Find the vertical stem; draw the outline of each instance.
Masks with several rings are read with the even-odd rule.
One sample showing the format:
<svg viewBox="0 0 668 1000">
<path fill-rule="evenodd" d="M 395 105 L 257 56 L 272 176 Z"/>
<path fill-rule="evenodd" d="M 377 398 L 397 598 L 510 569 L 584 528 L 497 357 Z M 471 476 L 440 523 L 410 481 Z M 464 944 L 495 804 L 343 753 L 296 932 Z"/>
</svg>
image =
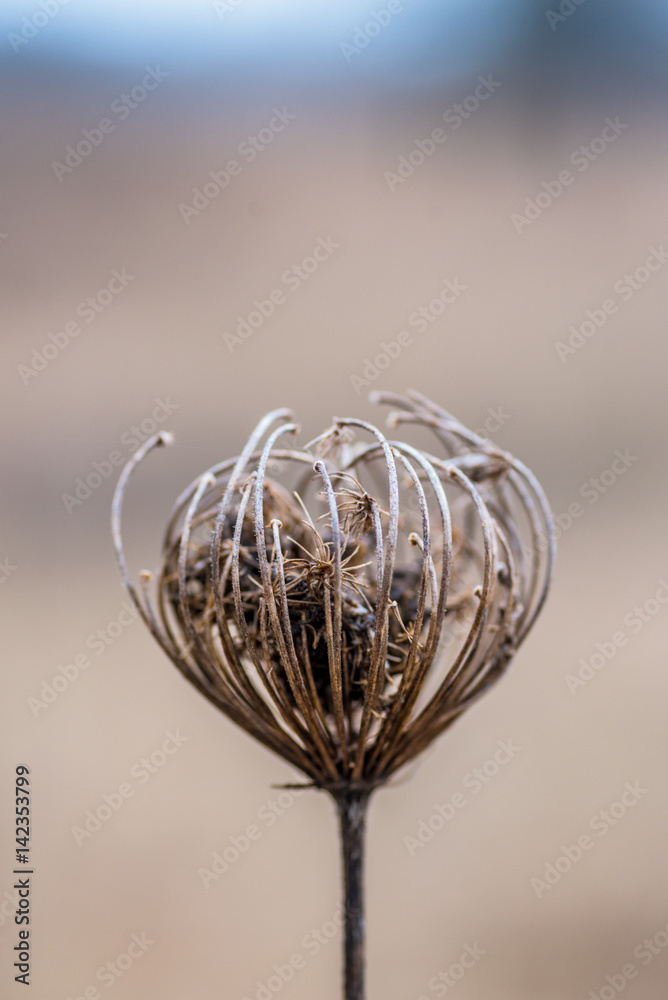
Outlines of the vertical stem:
<svg viewBox="0 0 668 1000">
<path fill-rule="evenodd" d="M 369 790 L 347 789 L 336 794 L 337 807 L 339 812 L 343 869 L 344 915 L 344 1000 L 365 1000 L 365 927 L 364 904 L 364 839 L 366 811 L 370 794 Z"/>
</svg>

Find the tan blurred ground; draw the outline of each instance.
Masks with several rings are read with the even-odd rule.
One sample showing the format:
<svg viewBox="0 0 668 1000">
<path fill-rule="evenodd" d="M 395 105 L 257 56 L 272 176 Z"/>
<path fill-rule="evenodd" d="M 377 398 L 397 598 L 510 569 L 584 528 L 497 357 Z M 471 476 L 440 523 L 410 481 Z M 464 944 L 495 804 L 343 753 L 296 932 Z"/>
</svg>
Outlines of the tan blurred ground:
<svg viewBox="0 0 668 1000">
<path fill-rule="evenodd" d="M 253 1000 L 274 971 L 299 951 L 307 963 L 277 995 L 294 1000 L 338 998 L 339 936 L 312 955 L 303 939 L 332 918 L 338 905 L 338 860 L 333 811 L 322 795 L 304 794 L 269 825 L 266 808 L 291 772 L 217 714 L 182 681 L 140 625 L 129 627 L 37 718 L 27 702 L 86 646 L 88 636 L 117 618 L 123 598 L 112 556 L 108 525 L 113 475 L 69 514 L 61 497 L 115 450 L 130 454 L 122 437 L 167 398 L 178 407 L 164 425 L 176 433 L 175 447 L 152 458 L 133 494 L 128 517 L 136 571 L 152 563 L 170 500 L 202 469 L 239 449 L 257 418 L 274 404 L 294 407 L 310 440 L 334 415 L 374 415 L 350 381 L 450 278 L 467 289 L 370 387 L 419 389 L 477 428 L 491 409 L 508 415 L 495 438 L 538 473 L 559 515 L 579 499 L 584 513 L 562 535 L 554 593 L 509 677 L 372 806 L 369 836 L 369 997 L 404 1000 L 438 996 L 428 983 L 476 941 L 487 953 L 452 992 L 461 1000 L 584 1000 L 632 961 L 639 970 L 624 994 L 634 1000 L 659 1000 L 668 975 L 668 948 L 644 967 L 633 949 L 668 924 L 666 864 L 666 606 L 634 633 L 624 616 L 653 596 L 668 573 L 665 519 L 665 392 L 668 267 L 659 270 L 564 364 L 554 346 L 613 294 L 613 285 L 666 239 L 666 120 L 650 101 L 566 108 L 539 143 L 510 79 L 394 193 L 383 177 L 467 90 L 466 82 L 425 100 L 358 92 L 260 91 L 243 98 L 197 93 L 173 75 L 75 170 L 58 183 L 50 165 L 126 84 L 117 77 L 51 81 L 47 71 L 5 93 L 3 240 L 0 245 L 5 286 L 3 540 L 0 555 L 16 567 L 0 589 L 4 636 L 2 726 L 4 741 L 0 894 L 11 887 L 10 782 L 16 762 L 31 764 L 34 796 L 34 1000 L 74 1000 L 96 983 L 96 971 L 144 933 L 155 944 L 109 987 L 115 1000 Z M 177 208 L 284 104 L 297 118 L 188 226 Z M 523 749 L 443 831 L 412 857 L 404 842 L 497 748 L 498 740 L 512 740 Z M 568 164 L 571 153 L 600 134 L 607 113 L 629 127 L 535 222 L 517 234 L 510 217 Z M 176 728 L 189 739 L 95 835 L 77 847 L 72 829 Z M 234 354 L 222 340 L 321 239 L 341 245 Z M 648 791 L 541 900 L 530 883 L 636 780 Z M 134 277 L 125 290 L 26 386 L 18 369 L 123 267 Z M 197 872 L 255 821 L 263 836 L 207 890 Z M 630 641 L 574 696 L 564 678 L 621 628 Z M 593 504 L 580 496 L 583 485 L 610 467 L 618 448 L 638 458 Z M 0 928 L 0 996 L 25 996 L 10 980 L 14 927 Z"/>
</svg>

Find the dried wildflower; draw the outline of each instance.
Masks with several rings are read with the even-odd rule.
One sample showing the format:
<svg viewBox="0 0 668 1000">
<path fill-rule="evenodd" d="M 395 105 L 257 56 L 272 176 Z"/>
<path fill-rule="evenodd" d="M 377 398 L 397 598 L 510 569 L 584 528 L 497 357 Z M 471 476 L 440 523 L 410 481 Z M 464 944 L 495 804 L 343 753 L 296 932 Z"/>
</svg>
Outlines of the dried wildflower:
<svg viewBox="0 0 668 1000">
<path fill-rule="evenodd" d="M 158 577 L 144 572 L 140 596 L 129 578 L 120 535 L 121 504 L 129 478 L 140 460 L 166 438 L 157 434 L 134 455 L 121 476 L 114 501 L 113 530 L 121 574 L 139 612 L 164 651 L 198 690 L 245 730 L 308 776 L 311 784 L 334 795 L 341 819 L 346 901 L 346 999 L 363 998 L 362 834 L 369 794 L 418 755 L 499 678 L 532 625 L 545 599 L 553 560 L 553 522 L 544 494 L 532 474 L 519 462 L 462 426 L 457 420 L 415 392 L 405 397 L 384 393 L 375 397 L 396 407 L 389 422 L 426 428 L 435 440 L 437 454 L 388 438 L 363 420 L 341 419 L 303 450 L 278 447 L 280 439 L 298 430 L 286 409 L 268 414 L 258 425 L 240 456 L 213 466 L 179 497 L 167 526 Z"/>
</svg>

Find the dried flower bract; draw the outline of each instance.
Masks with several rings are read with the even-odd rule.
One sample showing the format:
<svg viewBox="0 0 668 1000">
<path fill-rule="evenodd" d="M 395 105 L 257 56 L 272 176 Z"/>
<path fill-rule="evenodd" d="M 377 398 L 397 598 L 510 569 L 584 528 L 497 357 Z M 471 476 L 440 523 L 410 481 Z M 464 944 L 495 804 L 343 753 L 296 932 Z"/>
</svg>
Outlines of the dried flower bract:
<svg viewBox="0 0 668 1000">
<path fill-rule="evenodd" d="M 198 690 L 241 727 L 308 776 L 314 785 L 331 790 L 371 790 L 419 754 L 501 676 L 518 646 L 527 635 L 545 599 L 553 557 L 553 525 L 549 508 L 537 480 L 521 463 L 473 433 L 424 397 L 412 392 L 405 397 L 382 393 L 375 398 L 394 407 L 389 423 L 432 436 L 427 450 L 388 437 L 361 419 L 336 419 L 332 428 L 300 450 L 285 443 L 298 429 L 285 409 L 268 414 L 255 429 L 241 455 L 210 468 L 179 497 L 166 529 L 158 574 L 142 573 L 139 591 L 130 580 L 120 537 L 121 504 L 132 472 L 148 452 L 166 441 L 160 434 L 139 449 L 122 474 L 114 501 L 113 531 L 123 579 L 146 624 L 169 657 Z"/>
</svg>

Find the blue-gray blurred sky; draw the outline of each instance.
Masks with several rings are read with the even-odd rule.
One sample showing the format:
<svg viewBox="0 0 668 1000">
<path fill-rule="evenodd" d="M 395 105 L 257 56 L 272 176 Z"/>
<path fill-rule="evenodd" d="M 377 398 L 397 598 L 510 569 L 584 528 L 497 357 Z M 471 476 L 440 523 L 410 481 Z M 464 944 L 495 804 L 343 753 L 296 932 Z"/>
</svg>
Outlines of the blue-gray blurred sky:
<svg viewBox="0 0 668 1000">
<path fill-rule="evenodd" d="M 3 55 L 19 55 L 26 64 L 52 60 L 94 66 L 133 64 L 160 58 L 193 77 L 236 75 L 252 78 L 277 76 L 323 82 L 350 80 L 349 67 L 341 57 L 340 43 L 350 42 L 356 29 L 367 24 L 375 11 L 384 11 L 387 5 L 360 0 L 328 0 L 315 4 L 305 0 L 200 0 L 193 2 L 69 2 L 61 7 L 58 0 L 22 3 L 5 0 L 0 7 L 0 29 Z M 668 78 L 668 4 L 663 0 L 599 0 L 538 2 L 498 0 L 403 0 L 392 14 L 386 28 L 370 41 L 363 59 L 351 58 L 358 76 L 397 91 L 426 88 L 508 61 L 524 63 L 538 86 L 558 84 L 563 97 L 571 98 L 584 80 L 602 77 L 608 85 L 665 88 Z M 24 28 L 26 41 L 10 42 Z M 24 18 L 37 23 L 37 31 L 25 26 Z"/>
</svg>

